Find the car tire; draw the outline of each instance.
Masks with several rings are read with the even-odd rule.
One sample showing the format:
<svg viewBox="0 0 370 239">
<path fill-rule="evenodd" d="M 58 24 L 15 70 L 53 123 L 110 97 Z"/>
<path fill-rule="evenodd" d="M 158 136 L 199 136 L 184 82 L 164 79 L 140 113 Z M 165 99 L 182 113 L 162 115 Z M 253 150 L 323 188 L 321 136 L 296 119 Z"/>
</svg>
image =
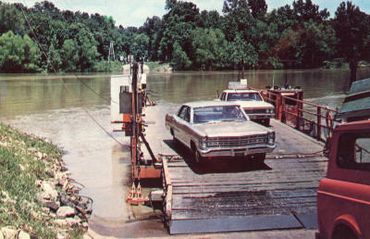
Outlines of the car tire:
<svg viewBox="0 0 370 239">
<path fill-rule="evenodd" d="M 179 144 L 179 140 L 175 137 L 174 131 L 171 127 L 170 132 L 173 138 L 173 145 L 176 146 Z"/>
<path fill-rule="evenodd" d="M 193 153 L 193 156 L 194 162 L 198 164 L 199 163 L 203 160 L 203 157 L 202 157 L 197 149 L 195 149 Z"/>
</svg>

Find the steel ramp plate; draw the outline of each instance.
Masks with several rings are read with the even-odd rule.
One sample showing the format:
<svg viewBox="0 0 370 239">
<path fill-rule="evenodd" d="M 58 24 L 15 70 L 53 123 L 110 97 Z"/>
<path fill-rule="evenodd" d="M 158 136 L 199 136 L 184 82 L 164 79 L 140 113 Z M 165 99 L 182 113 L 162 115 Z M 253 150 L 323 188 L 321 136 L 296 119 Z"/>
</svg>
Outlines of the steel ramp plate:
<svg viewBox="0 0 370 239">
<path fill-rule="evenodd" d="M 297 214 L 295 215 L 296 217 L 300 222 L 306 229 L 318 229 L 317 214 L 318 213 L 312 213 L 310 214 Z"/>
<path fill-rule="evenodd" d="M 212 219 L 203 219 L 181 220 L 172 220 L 169 228 L 170 234 L 177 234 L 200 233 L 234 232 L 241 231 L 267 230 L 282 229 L 294 229 L 303 228 L 299 221 L 292 215 L 259 215 L 257 216 L 233 217 L 228 217 Z"/>
</svg>

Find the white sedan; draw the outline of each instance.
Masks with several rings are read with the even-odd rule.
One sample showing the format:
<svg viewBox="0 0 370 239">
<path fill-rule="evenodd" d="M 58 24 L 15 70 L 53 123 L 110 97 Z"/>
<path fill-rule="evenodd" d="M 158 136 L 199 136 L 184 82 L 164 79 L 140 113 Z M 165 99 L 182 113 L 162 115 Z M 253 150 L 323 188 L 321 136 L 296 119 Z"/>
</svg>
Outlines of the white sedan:
<svg viewBox="0 0 370 239">
<path fill-rule="evenodd" d="M 205 101 L 182 104 L 177 114 L 167 114 L 165 120 L 166 126 L 170 131 L 175 141 L 179 141 L 192 151 L 195 161 L 198 162 L 205 157 L 242 157 L 254 159 L 264 162 L 266 153 L 272 152 L 276 146 L 275 141 L 275 132 L 271 129 L 265 127 L 251 121 L 238 104 L 229 102 Z"/>
</svg>

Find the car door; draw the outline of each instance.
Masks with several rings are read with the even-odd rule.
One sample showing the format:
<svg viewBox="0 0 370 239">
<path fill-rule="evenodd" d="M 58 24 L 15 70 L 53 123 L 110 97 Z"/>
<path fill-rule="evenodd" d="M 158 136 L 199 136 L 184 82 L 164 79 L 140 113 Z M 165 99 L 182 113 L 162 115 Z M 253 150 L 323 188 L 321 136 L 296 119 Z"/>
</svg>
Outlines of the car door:
<svg viewBox="0 0 370 239">
<path fill-rule="evenodd" d="M 182 127 L 183 135 L 183 143 L 188 146 L 190 147 L 191 136 L 192 132 L 191 119 L 191 109 L 190 107 L 186 107 L 184 116 L 183 121 L 183 129 Z"/>
<path fill-rule="evenodd" d="M 176 138 L 180 141 L 185 144 L 184 133 L 185 135 L 185 122 L 186 114 L 188 110 L 189 107 L 185 105 L 183 105 L 180 109 L 176 116 L 174 116 L 175 122 L 176 127 L 174 129 L 174 133 Z"/>
</svg>

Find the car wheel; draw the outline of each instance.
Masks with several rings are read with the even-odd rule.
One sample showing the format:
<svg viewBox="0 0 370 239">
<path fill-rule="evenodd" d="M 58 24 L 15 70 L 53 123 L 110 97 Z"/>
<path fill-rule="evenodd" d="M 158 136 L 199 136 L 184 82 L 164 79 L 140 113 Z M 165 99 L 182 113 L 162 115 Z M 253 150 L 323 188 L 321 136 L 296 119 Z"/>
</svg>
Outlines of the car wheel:
<svg viewBox="0 0 370 239">
<path fill-rule="evenodd" d="M 197 149 L 195 149 L 193 153 L 194 160 L 196 163 L 200 163 L 203 159 L 203 157 L 202 157 Z"/>
<path fill-rule="evenodd" d="M 173 142 L 174 146 L 177 146 L 179 142 L 179 141 L 175 136 L 174 131 L 171 127 L 170 132 L 173 138 Z"/>
</svg>

